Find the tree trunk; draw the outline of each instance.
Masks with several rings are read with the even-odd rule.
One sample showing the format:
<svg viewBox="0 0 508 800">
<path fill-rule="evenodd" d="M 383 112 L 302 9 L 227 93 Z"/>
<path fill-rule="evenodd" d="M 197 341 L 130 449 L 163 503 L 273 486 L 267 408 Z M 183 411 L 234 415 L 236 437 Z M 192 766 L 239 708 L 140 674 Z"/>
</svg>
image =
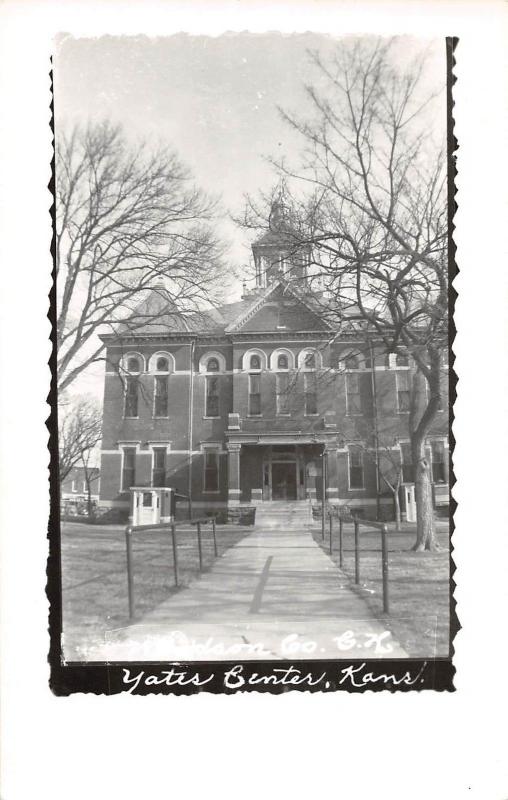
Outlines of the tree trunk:
<svg viewBox="0 0 508 800">
<path fill-rule="evenodd" d="M 439 549 L 436 538 L 435 529 L 430 468 L 430 464 L 427 458 L 425 448 L 425 439 L 415 436 L 412 443 L 413 455 L 413 462 L 415 466 L 415 494 L 417 518 L 417 538 L 413 550 L 419 552 L 426 550 L 434 551 Z"/>
<path fill-rule="evenodd" d="M 86 484 L 87 482 L 87 506 L 88 518 L 92 518 L 94 513 L 92 505 L 91 490 L 91 482 L 87 475 Z"/>
<path fill-rule="evenodd" d="M 394 494 L 395 516 L 396 530 L 400 532 L 401 526 L 401 520 L 400 501 L 398 487 Z"/>
</svg>

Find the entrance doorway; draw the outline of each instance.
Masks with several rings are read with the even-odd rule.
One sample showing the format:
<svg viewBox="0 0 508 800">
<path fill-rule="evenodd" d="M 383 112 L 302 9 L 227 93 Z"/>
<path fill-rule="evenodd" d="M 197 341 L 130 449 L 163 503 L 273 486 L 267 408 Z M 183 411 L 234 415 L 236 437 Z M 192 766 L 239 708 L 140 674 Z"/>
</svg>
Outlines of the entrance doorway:
<svg viewBox="0 0 508 800">
<path fill-rule="evenodd" d="M 296 463 L 286 462 L 276 462 L 272 461 L 272 500 L 297 500 Z"/>
<path fill-rule="evenodd" d="M 292 445 L 272 445 L 265 449 L 263 464 L 263 491 L 262 496 L 264 501 L 279 500 L 293 501 L 305 498 L 305 461 L 299 447 Z"/>
</svg>

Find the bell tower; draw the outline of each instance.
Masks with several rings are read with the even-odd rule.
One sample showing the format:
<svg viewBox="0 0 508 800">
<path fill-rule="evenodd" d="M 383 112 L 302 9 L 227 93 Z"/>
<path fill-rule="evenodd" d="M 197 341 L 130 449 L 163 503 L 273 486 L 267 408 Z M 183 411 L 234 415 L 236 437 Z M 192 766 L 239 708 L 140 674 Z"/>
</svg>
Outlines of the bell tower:
<svg viewBox="0 0 508 800">
<path fill-rule="evenodd" d="M 272 202 L 269 218 L 268 230 L 252 244 L 256 281 L 256 289 L 263 288 L 282 278 L 290 282 L 294 282 L 301 289 L 307 288 L 311 249 L 309 244 L 302 243 L 300 235 L 291 223 L 289 209 L 282 199 L 282 192 L 277 199 Z"/>
</svg>

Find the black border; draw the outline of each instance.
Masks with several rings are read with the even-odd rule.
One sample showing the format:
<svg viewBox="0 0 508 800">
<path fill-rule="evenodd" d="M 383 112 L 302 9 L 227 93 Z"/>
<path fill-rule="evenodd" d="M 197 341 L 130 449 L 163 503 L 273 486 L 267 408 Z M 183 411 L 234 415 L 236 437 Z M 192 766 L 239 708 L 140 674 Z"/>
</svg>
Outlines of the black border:
<svg viewBox="0 0 508 800">
<path fill-rule="evenodd" d="M 453 640 L 460 627 L 456 612 L 452 535 L 450 542 L 450 657 L 426 660 L 410 659 L 386 659 L 278 662 L 274 661 L 183 662 L 162 664 L 158 662 L 118 662 L 62 663 L 60 655 L 62 623 L 61 557 L 56 372 L 56 238 L 53 63 L 51 59 L 51 126 L 53 146 L 49 187 L 54 201 L 50 210 L 52 225 L 51 253 L 53 264 L 48 316 L 52 327 L 50 338 L 52 345 L 50 360 L 51 378 L 49 396 L 50 414 L 48 420 L 50 462 L 49 466 L 50 508 L 48 527 L 49 548 L 46 591 L 49 602 L 49 623 L 50 645 L 48 656 L 50 667 L 49 687 L 56 696 L 67 696 L 79 692 L 110 695 L 119 693 L 188 695 L 201 692 L 230 694 L 253 691 L 277 694 L 293 691 L 321 692 L 408 691 L 430 689 L 436 691 L 454 691 Z M 456 333 L 453 315 L 457 294 L 452 284 L 458 273 L 455 258 L 456 249 L 453 239 L 453 219 L 456 211 L 455 190 L 457 142 L 454 133 L 452 86 L 456 80 L 453 74 L 458 37 L 446 37 L 447 88 L 448 201 L 449 317 L 449 344 L 450 352 L 449 387 L 450 409 L 449 433 L 450 449 L 450 492 L 454 486 L 453 457 L 455 443 L 452 428 L 457 379 L 452 348 Z M 457 505 L 452 495 L 450 502 L 450 535 L 454 530 L 454 515 Z"/>
</svg>

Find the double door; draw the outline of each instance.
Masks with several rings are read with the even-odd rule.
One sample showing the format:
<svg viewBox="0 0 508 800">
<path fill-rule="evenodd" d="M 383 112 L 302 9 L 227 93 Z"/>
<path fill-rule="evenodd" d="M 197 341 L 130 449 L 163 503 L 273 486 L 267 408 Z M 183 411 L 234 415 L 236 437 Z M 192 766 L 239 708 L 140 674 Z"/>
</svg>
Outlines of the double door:
<svg viewBox="0 0 508 800">
<path fill-rule="evenodd" d="M 271 500 L 290 501 L 301 499 L 305 499 L 305 474 L 304 461 L 300 454 L 295 451 L 283 451 L 271 450 L 266 454 L 263 464 L 263 500 L 267 501 Z"/>
</svg>

